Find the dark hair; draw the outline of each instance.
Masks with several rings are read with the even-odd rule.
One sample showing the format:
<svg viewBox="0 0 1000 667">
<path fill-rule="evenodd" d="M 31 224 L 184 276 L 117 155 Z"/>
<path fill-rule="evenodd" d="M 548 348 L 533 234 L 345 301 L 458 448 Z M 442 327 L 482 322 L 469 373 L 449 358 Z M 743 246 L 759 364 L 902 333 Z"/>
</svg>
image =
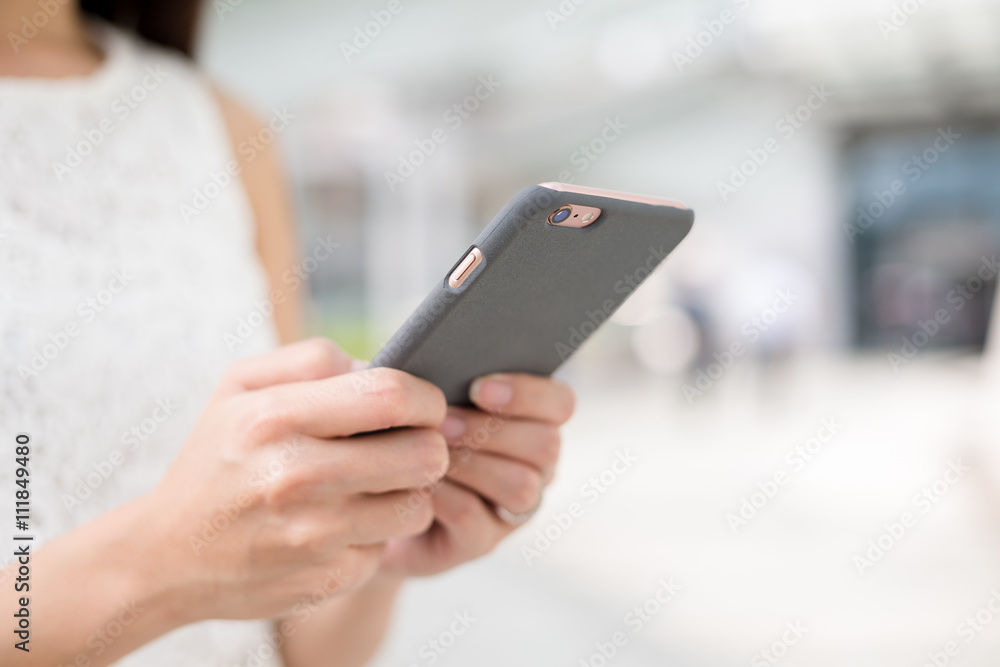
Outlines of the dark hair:
<svg viewBox="0 0 1000 667">
<path fill-rule="evenodd" d="M 148 41 L 177 50 L 188 56 L 192 56 L 200 7 L 200 0 L 81 0 L 81 7 L 83 11 L 134 32 Z"/>
</svg>

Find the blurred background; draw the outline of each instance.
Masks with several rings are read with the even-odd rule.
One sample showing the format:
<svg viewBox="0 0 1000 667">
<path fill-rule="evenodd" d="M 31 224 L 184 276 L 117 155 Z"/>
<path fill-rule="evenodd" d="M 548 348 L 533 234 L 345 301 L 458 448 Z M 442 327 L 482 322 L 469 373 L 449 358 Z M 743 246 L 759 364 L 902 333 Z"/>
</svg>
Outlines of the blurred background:
<svg viewBox="0 0 1000 667">
<path fill-rule="evenodd" d="M 551 0 L 544 2 L 220 0 L 206 4 L 199 58 L 212 75 L 266 117 L 284 107 L 295 116 L 277 143 L 294 181 L 304 258 L 325 238 L 340 245 L 330 260 L 308 263 L 311 327 L 362 357 L 372 356 L 510 197 L 526 184 L 560 181 L 680 199 L 697 211 L 695 230 L 667 262 L 560 374 L 579 390 L 579 412 L 566 430 L 560 473 L 537 517 L 491 557 L 444 576 L 412 584 L 401 603 L 393 635 L 376 665 L 809 665 L 995 665 L 1000 654 L 1000 619 L 988 604 L 1000 587 L 1000 423 L 989 328 L 1000 253 L 1000 2 L 983 0 Z"/>
</svg>

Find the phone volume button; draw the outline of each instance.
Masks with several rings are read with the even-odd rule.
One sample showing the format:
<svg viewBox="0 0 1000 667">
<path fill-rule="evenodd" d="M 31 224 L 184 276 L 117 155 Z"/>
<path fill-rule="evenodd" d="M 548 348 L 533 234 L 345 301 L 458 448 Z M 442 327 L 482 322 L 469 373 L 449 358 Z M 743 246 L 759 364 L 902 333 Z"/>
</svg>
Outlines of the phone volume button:
<svg viewBox="0 0 1000 667">
<path fill-rule="evenodd" d="M 457 288 L 461 287 L 469 276 L 470 276 L 483 260 L 482 252 L 477 248 L 473 248 L 452 273 L 448 280 L 449 287 L 453 288 Z"/>
</svg>

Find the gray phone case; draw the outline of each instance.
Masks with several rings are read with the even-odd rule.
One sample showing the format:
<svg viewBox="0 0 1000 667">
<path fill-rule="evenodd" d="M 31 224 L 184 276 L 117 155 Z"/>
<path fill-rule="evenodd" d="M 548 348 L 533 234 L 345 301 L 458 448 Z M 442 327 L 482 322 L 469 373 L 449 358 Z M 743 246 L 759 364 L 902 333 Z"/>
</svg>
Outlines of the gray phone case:
<svg viewBox="0 0 1000 667">
<path fill-rule="evenodd" d="M 612 197 L 557 191 L 540 185 L 524 188 L 507 204 L 373 360 L 372 366 L 393 367 L 430 381 L 442 389 L 451 405 L 469 405 L 468 390 L 473 379 L 493 372 L 519 372 L 549 376 L 613 313 L 691 229 L 695 213 L 686 208 L 636 202 Z M 569 204 L 601 208 L 602 212 L 596 221 L 583 229 L 548 225 L 550 212 Z M 479 248 L 484 258 L 458 289 L 449 286 L 448 277 L 473 248 Z"/>
</svg>

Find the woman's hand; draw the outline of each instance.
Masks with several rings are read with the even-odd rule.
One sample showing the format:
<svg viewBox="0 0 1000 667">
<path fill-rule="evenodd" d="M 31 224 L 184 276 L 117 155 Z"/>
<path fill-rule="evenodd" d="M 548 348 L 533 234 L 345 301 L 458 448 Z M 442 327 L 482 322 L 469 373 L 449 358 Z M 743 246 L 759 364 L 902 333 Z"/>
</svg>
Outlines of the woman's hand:
<svg viewBox="0 0 1000 667">
<path fill-rule="evenodd" d="M 515 515 L 531 513 L 539 506 L 543 489 L 552 479 L 560 448 L 559 427 L 569 419 L 574 409 L 574 395 L 568 387 L 554 380 L 526 375 L 504 374 L 481 378 L 473 384 L 470 397 L 479 410 L 451 407 L 441 428 L 451 450 L 451 464 L 445 479 L 411 493 L 399 510 L 400 521 L 430 505 L 434 507 L 435 523 L 425 534 L 389 540 L 380 573 L 390 577 L 417 576 L 435 574 L 487 553 L 517 527 L 497 517 L 495 508 L 500 507 Z"/>
<path fill-rule="evenodd" d="M 385 540 L 424 533 L 434 518 L 430 504 L 400 519 L 395 507 L 409 497 L 409 489 L 440 479 L 449 463 L 445 439 L 437 429 L 446 415 L 443 394 L 433 385 L 391 368 L 368 370 L 361 375 L 349 373 L 352 359 L 328 341 L 318 339 L 296 344 L 235 364 L 215 393 L 181 453 L 157 489 L 145 500 L 151 534 L 158 544 L 163 567 L 158 570 L 182 596 L 196 618 L 258 618 L 282 615 L 303 599 L 314 602 L 326 595 L 360 586 L 377 570 Z"/>
<path fill-rule="evenodd" d="M 234 365 L 226 375 L 161 483 L 150 493 L 52 541 L 31 556 L 31 653 L 17 656 L 26 666 L 68 664 L 106 665 L 175 628 L 207 618 L 265 618 L 286 615 L 298 607 L 363 585 L 378 569 L 386 540 L 424 533 L 433 521 L 433 507 L 418 508 L 401 520 L 396 511 L 412 489 L 442 478 L 448 465 L 448 447 L 438 428 L 447 413 L 444 396 L 435 386 L 407 374 L 385 368 L 350 374 L 352 359 L 328 341 L 312 339 Z M 11 614 L 18 601 L 0 595 L 0 612 Z M 0 650 L 0 664 L 8 664 L 13 649 Z"/>
</svg>

